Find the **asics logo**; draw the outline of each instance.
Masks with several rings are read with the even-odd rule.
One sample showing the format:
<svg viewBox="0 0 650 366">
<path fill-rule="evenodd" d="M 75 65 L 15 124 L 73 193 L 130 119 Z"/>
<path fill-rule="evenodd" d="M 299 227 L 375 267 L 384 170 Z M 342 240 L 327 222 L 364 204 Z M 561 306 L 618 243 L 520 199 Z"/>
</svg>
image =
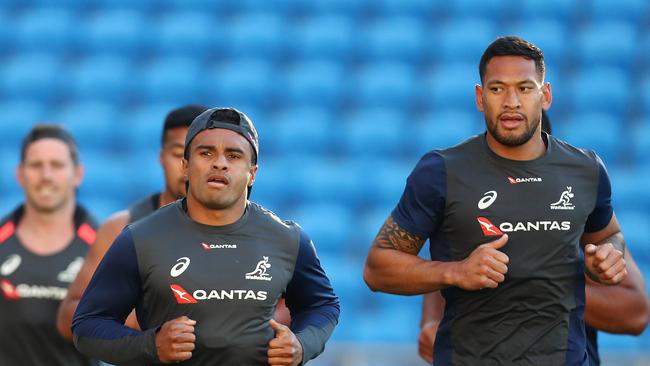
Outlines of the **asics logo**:
<svg viewBox="0 0 650 366">
<path fill-rule="evenodd" d="M 13 254 L 9 256 L 8 256 L 6 260 L 2 264 L 0 267 L 0 275 L 4 276 L 8 276 L 14 272 L 20 265 L 22 260 L 21 261 L 21 257 L 17 254 Z"/>
<path fill-rule="evenodd" d="M 181 275 L 188 267 L 190 263 L 190 259 L 187 257 L 182 257 L 178 259 L 177 260 L 177 264 L 176 264 L 172 267 L 170 271 L 170 275 L 173 277 L 177 277 Z"/>
<path fill-rule="evenodd" d="M 489 191 L 485 193 L 484 192 L 484 196 L 478 203 L 478 208 L 482 210 L 486 209 L 494 203 L 498 195 L 496 191 L 492 190 L 494 191 Z"/>
</svg>

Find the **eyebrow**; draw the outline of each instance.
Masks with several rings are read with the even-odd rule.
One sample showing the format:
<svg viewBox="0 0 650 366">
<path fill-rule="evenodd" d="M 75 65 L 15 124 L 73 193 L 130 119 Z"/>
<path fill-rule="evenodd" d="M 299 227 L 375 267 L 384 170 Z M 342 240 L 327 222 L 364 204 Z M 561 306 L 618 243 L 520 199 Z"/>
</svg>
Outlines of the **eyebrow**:
<svg viewBox="0 0 650 366">
<path fill-rule="evenodd" d="M 503 84 L 507 84 L 507 83 L 501 80 L 491 80 L 486 83 L 486 85 Z M 536 80 L 532 79 L 528 79 L 515 83 L 518 85 L 520 85 L 530 83 L 535 84 L 536 82 Z"/>
<path fill-rule="evenodd" d="M 199 145 L 197 146 L 196 146 L 195 150 L 204 150 L 215 151 L 216 147 L 212 145 Z M 244 150 L 237 147 L 227 147 L 224 152 L 234 152 L 239 153 L 243 155 L 246 154 Z"/>
</svg>

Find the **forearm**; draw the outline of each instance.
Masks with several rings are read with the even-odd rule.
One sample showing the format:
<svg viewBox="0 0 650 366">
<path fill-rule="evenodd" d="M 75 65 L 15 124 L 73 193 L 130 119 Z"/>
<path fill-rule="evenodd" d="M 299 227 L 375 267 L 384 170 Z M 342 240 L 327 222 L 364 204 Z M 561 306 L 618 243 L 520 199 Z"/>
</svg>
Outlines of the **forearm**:
<svg viewBox="0 0 650 366">
<path fill-rule="evenodd" d="M 415 255 L 392 249 L 373 246 L 369 252 L 364 271 L 364 280 L 372 290 L 396 294 L 413 295 L 433 292 L 454 285 L 453 272 L 456 262 L 447 262 L 427 261 Z"/>
<path fill-rule="evenodd" d="M 59 333 L 65 340 L 69 341 L 73 341 L 73 336 L 71 328 L 73 315 L 79 303 L 79 299 L 74 299 L 67 297 L 62 301 L 59 307 L 57 315 L 57 328 Z"/>
<path fill-rule="evenodd" d="M 436 323 L 436 324 L 440 322 L 444 314 L 445 300 L 439 290 L 434 292 L 423 294 L 422 312 L 422 316 L 420 324 L 421 328 L 427 324 Z"/>
<path fill-rule="evenodd" d="M 606 286 L 598 284 L 590 284 L 586 288 L 587 305 L 585 309 L 585 320 L 588 325 L 594 328 L 611 333 L 631 334 L 638 335 L 644 330 L 648 320 L 648 306 L 647 299 L 640 297 L 634 289 L 627 288 L 621 285 L 617 286 Z"/>
<path fill-rule="evenodd" d="M 339 307 L 330 305 L 315 310 L 299 314 L 294 317 L 291 328 L 298 339 L 303 349 L 303 365 L 323 352 L 326 344 L 338 322 Z"/>
<path fill-rule="evenodd" d="M 155 363 L 159 362 L 155 344 L 155 329 L 144 331 L 136 331 L 123 325 L 116 321 L 98 318 L 87 318 L 75 322 L 74 329 L 74 342 L 77 349 L 83 354 L 112 364 L 127 365 L 138 365 Z"/>
</svg>

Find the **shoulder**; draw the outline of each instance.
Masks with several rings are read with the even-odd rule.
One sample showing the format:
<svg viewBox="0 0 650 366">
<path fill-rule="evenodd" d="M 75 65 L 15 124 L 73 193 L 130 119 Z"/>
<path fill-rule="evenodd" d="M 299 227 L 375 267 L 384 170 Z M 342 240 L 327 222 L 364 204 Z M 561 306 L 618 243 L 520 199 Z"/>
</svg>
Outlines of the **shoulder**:
<svg viewBox="0 0 650 366">
<path fill-rule="evenodd" d="M 119 233 L 130 221 L 130 212 L 127 210 L 122 210 L 112 214 L 99 228 L 98 232 L 106 232 Z"/>
<path fill-rule="evenodd" d="M 256 203 L 249 201 L 248 209 L 251 210 L 250 214 L 254 217 L 257 224 L 260 225 L 266 229 L 278 233 L 282 233 L 293 236 L 298 237 L 300 236 L 301 228 L 298 223 L 292 220 L 284 220 L 272 211 Z"/>
<path fill-rule="evenodd" d="M 133 222 L 138 220 L 152 213 L 158 208 L 159 200 L 160 193 L 156 193 L 145 197 L 136 202 L 127 209 L 129 213 L 129 222 Z"/>
<path fill-rule="evenodd" d="M 575 162 L 598 166 L 598 165 L 602 165 L 602 161 L 594 150 L 576 147 L 565 141 L 557 138 L 553 136 L 549 136 L 549 144 L 552 144 L 554 153 L 559 159 L 566 160 L 568 159 Z"/>
</svg>

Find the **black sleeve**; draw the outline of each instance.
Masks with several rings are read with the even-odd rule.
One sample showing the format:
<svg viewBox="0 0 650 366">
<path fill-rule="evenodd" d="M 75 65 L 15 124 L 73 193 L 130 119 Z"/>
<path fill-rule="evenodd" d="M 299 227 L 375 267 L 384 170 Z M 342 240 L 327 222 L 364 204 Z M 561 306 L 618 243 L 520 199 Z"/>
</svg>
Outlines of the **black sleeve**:
<svg viewBox="0 0 650 366">
<path fill-rule="evenodd" d="M 131 234 L 127 227 L 115 240 L 99 265 L 81 299 L 74 316 L 72 326 L 75 346 L 82 353 L 112 364 L 127 365 L 139 365 L 158 361 L 155 343 L 155 329 L 140 331 L 124 326 L 124 322 L 131 311 L 141 301 L 142 291 L 136 254 Z"/>
<path fill-rule="evenodd" d="M 606 169 L 601 159 L 596 155 L 599 171 L 597 197 L 595 207 L 588 217 L 586 222 L 584 231 L 588 233 L 596 232 L 606 227 L 609 223 L 613 215 L 613 209 L 611 199 L 611 183 Z"/>
<path fill-rule="evenodd" d="M 319 355 L 324 350 L 325 344 L 331 335 L 338 321 L 340 310 L 338 298 L 335 294 L 329 280 L 321 266 L 313 244 L 309 237 L 301 229 L 300 245 L 293 276 L 286 289 L 285 300 L 291 314 L 291 329 L 301 343 L 303 350 L 303 364 Z"/>
</svg>

